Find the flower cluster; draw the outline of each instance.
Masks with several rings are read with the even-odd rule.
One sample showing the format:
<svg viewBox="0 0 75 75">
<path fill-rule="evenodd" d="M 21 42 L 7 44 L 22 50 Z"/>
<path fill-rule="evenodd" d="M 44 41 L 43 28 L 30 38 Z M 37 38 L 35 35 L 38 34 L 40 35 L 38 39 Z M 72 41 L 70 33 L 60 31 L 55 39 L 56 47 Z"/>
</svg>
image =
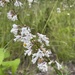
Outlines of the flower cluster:
<svg viewBox="0 0 75 75">
<path fill-rule="evenodd" d="M 24 55 L 27 56 L 25 55 L 32 56 L 32 59 L 31 60 L 33 64 L 37 63 L 37 67 L 40 71 L 44 72 L 48 71 L 48 62 L 50 65 L 55 62 L 58 69 L 59 70 L 63 67 L 61 66 L 60 65 L 57 61 L 53 61 L 53 59 L 51 62 L 50 57 L 52 54 L 51 50 L 46 48 L 48 45 L 49 47 L 49 38 L 45 35 L 38 33 L 35 35 L 34 36 L 31 32 L 31 30 L 28 26 L 20 27 L 19 25 L 13 24 L 13 28 L 11 29 L 11 33 L 13 33 L 15 38 L 14 41 L 18 41 L 23 42 L 23 45 L 25 49 L 25 51 Z M 45 61 L 45 59 L 49 59 L 50 62 Z"/>
</svg>

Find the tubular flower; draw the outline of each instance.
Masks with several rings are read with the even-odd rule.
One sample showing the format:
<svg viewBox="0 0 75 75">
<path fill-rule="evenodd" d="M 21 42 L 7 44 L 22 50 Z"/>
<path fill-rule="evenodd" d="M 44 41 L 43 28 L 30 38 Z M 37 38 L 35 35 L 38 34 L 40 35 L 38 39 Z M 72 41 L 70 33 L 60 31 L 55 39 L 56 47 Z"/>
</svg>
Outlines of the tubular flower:
<svg viewBox="0 0 75 75">
<path fill-rule="evenodd" d="M 16 0 L 14 4 L 14 6 L 18 7 L 23 5 L 20 1 Z"/>
<path fill-rule="evenodd" d="M 10 10 L 7 14 L 7 18 L 10 20 L 14 21 L 18 20 L 17 16 L 14 12 Z"/>
<path fill-rule="evenodd" d="M 37 67 L 38 67 L 39 70 L 43 72 L 47 72 L 48 71 L 48 67 L 47 62 L 41 62 L 43 63 L 38 63 Z"/>
</svg>

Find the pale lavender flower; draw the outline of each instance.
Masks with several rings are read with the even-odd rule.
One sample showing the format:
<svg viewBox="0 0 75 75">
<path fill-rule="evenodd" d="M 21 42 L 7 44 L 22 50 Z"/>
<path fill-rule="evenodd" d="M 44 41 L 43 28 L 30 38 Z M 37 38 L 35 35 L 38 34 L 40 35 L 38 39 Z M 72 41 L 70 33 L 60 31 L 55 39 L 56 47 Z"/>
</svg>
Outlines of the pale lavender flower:
<svg viewBox="0 0 75 75">
<path fill-rule="evenodd" d="M 13 27 L 10 32 L 14 34 L 16 36 L 18 32 L 18 26 L 15 24 L 13 24 Z"/>
<path fill-rule="evenodd" d="M 17 6 L 22 6 L 23 5 L 20 1 L 16 0 L 14 4 L 14 6 L 19 7 Z"/>
<path fill-rule="evenodd" d="M 42 52 L 39 48 L 38 51 L 38 52 L 33 54 L 32 56 L 32 60 L 33 64 L 36 63 L 36 62 L 38 58 L 42 58 L 44 55 L 43 50 Z M 34 60 L 36 61 L 33 61 Z"/>
<path fill-rule="evenodd" d="M 42 72 L 47 72 L 48 71 L 48 67 L 47 62 L 41 62 L 43 63 L 38 63 L 37 68 L 38 66 L 38 69 Z"/>
<path fill-rule="evenodd" d="M 59 8 L 57 8 L 57 13 L 61 13 L 61 9 Z"/>
<path fill-rule="evenodd" d="M 30 56 L 32 54 L 32 50 L 31 47 L 33 46 L 30 46 L 27 51 L 26 49 L 24 54 L 26 57 L 26 55 Z"/>
<path fill-rule="evenodd" d="M 12 13 L 11 9 L 7 14 L 7 18 L 10 20 L 14 21 L 18 20 L 17 15 Z"/>
<path fill-rule="evenodd" d="M 44 41 L 46 45 L 49 46 L 49 38 L 45 37 L 47 36 L 39 33 L 38 34 L 37 32 L 38 38 L 39 36 L 38 41 L 42 44 Z"/>
</svg>

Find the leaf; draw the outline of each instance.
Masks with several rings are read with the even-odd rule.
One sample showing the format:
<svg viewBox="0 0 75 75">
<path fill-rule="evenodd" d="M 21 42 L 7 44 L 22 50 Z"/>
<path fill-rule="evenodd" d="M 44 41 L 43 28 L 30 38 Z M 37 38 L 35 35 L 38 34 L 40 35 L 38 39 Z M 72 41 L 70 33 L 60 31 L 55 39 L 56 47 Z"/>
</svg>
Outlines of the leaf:
<svg viewBox="0 0 75 75">
<path fill-rule="evenodd" d="M 3 48 L 0 48 L 0 66 L 2 64 L 4 57 L 4 55 Z"/>
<path fill-rule="evenodd" d="M 7 68 L 11 68 L 12 72 L 12 75 L 14 75 L 17 69 L 20 62 L 20 59 L 16 59 L 12 61 L 7 61 L 2 63 L 2 67 L 3 66 Z"/>
<path fill-rule="evenodd" d="M 14 74 L 16 71 L 20 62 L 20 59 L 17 59 L 13 61 L 12 65 L 11 69 L 12 67 L 12 73 Z"/>
<path fill-rule="evenodd" d="M 13 61 L 5 61 L 7 62 L 3 62 L 2 65 L 2 66 L 7 67 L 7 68 L 12 66 Z"/>
</svg>

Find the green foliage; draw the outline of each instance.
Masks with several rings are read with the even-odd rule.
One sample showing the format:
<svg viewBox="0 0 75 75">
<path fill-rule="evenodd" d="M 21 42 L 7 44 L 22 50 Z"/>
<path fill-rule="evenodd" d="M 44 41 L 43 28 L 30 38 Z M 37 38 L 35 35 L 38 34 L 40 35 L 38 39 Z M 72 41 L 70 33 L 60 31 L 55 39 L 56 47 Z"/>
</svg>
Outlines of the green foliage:
<svg viewBox="0 0 75 75">
<path fill-rule="evenodd" d="M 5 75 L 4 71 L 5 73 L 5 69 L 6 70 L 10 68 L 12 72 L 12 75 L 15 75 L 17 69 L 20 62 L 20 59 L 16 59 L 11 61 L 3 61 L 4 59 L 9 57 L 10 56 L 9 52 L 4 52 L 7 51 L 3 48 L 0 48 L 0 75 Z"/>
<path fill-rule="evenodd" d="M 61 71 L 55 68 L 56 73 L 59 75 L 63 75 Z"/>
<path fill-rule="evenodd" d="M 3 66 L 7 68 L 11 68 L 12 72 L 12 75 L 14 75 L 16 72 L 18 66 L 20 62 L 20 59 L 16 59 L 12 61 L 7 61 L 2 63 L 2 67 Z"/>
</svg>

